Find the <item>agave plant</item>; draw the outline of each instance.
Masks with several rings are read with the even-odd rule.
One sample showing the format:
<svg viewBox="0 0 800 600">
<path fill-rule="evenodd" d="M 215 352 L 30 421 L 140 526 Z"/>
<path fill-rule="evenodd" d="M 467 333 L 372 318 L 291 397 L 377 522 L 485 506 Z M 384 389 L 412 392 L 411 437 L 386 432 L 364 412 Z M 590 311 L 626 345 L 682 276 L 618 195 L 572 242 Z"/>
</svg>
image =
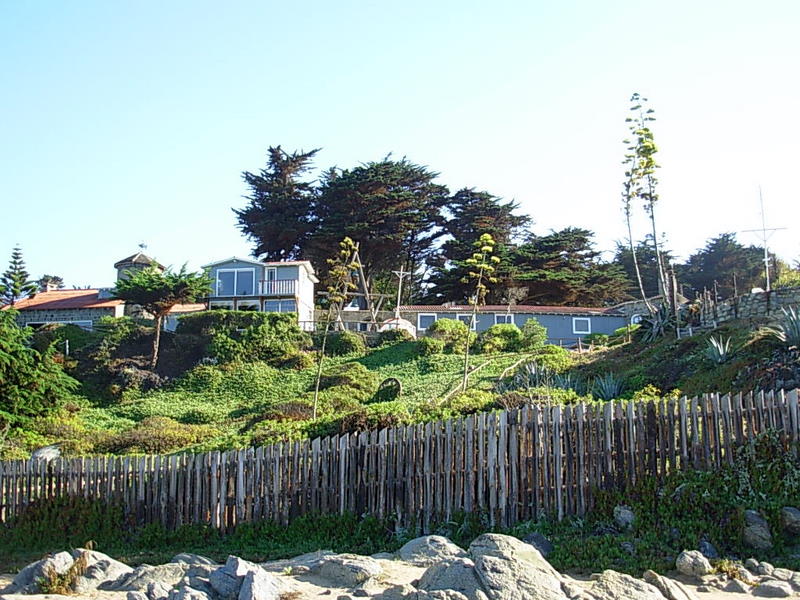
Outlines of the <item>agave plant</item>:
<svg viewBox="0 0 800 600">
<path fill-rule="evenodd" d="M 675 319 L 667 304 L 661 304 L 657 310 L 650 315 L 643 318 L 641 322 L 641 328 L 644 333 L 643 340 L 647 343 L 653 342 L 659 338 L 665 336 L 667 332 L 675 327 Z"/>
<path fill-rule="evenodd" d="M 730 337 L 725 339 L 712 336 L 707 340 L 707 346 L 705 350 L 705 355 L 708 359 L 717 364 L 722 364 L 726 362 L 730 359 L 734 352 L 732 345 L 732 338 Z"/>
<path fill-rule="evenodd" d="M 514 389 L 528 389 L 538 387 L 551 387 L 554 376 L 552 370 L 545 366 L 532 362 L 528 362 L 521 366 L 514 377 L 513 381 Z"/>
<path fill-rule="evenodd" d="M 781 342 L 789 347 L 800 347 L 800 315 L 794 307 L 782 308 L 783 316 L 780 323 L 775 327 L 765 328 L 766 333 L 775 337 Z"/>
<path fill-rule="evenodd" d="M 570 373 L 564 374 L 554 374 L 552 381 L 552 386 L 556 388 L 575 391 L 579 395 L 583 395 L 587 392 L 585 382 Z"/>
<path fill-rule="evenodd" d="M 592 394 L 596 397 L 602 400 L 607 401 L 617 398 L 621 395 L 624 387 L 624 380 L 620 377 L 613 373 L 609 372 L 604 375 L 596 377 L 592 386 Z"/>
</svg>

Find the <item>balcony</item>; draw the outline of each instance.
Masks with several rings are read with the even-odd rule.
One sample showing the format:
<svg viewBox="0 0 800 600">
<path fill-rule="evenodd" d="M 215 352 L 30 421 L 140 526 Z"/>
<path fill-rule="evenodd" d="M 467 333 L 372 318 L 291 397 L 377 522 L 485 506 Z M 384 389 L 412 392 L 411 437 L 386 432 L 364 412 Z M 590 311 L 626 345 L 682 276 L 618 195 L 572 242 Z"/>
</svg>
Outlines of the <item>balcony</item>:
<svg viewBox="0 0 800 600">
<path fill-rule="evenodd" d="M 297 280 L 260 280 L 260 295 L 265 296 L 295 296 Z"/>
</svg>

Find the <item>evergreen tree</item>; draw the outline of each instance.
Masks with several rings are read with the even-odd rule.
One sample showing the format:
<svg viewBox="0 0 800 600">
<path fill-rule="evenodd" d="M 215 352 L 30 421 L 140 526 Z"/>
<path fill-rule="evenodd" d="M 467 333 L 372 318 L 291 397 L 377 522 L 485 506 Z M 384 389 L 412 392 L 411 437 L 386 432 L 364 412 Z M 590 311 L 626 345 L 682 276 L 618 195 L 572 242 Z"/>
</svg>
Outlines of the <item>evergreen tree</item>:
<svg viewBox="0 0 800 600">
<path fill-rule="evenodd" d="M 348 237 L 359 243 L 359 256 L 370 290 L 377 277 L 401 266 L 408 272 L 416 272 L 434 250 L 434 241 L 442 235 L 441 226 L 443 222 L 441 212 L 448 199 L 448 188 L 433 182 L 438 174 L 404 159 L 396 162 L 387 158 L 379 162 L 371 162 L 352 169 L 329 169 L 322 177 L 315 213 L 315 228 L 306 245 L 305 256 L 320 266 L 322 279 L 327 278 L 326 258 L 337 253 L 342 236 Z"/>
<path fill-rule="evenodd" d="M 47 291 L 48 287 L 56 289 L 64 289 L 65 285 L 63 280 L 60 276 L 48 275 L 43 275 L 36 283 L 40 292 Z"/>
<path fill-rule="evenodd" d="M 0 434 L 12 427 L 22 425 L 31 418 L 45 415 L 57 408 L 61 401 L 69 397 L 78 385 L 76 381 L 64 373 L 61 367 L 53 358 L 53 350 L 52 345 L 41 352 L 32 347 L 30 341 L 33 331 L 29 328 L 20 328 L 15 322 L 16 310 L 2 310 L 0 314 Z"/>
<path fill-rule="evenodd" d="M 735 287 L 738 293 L 745 293 L 756 287 L 765 286 L 763 254 L 763 248 L 755 246 L 746 247 L 737 241 L 734 233 L 723 233 L 708 240 L 705 247 L 692 254 L 684 264 L 679 266 L 680 280 L 690 286 L 695 294 L 700 294 L 705 289 L 712 290 L 716 287 L 719 298 L 734 296 Z"/>
<path fill-rule="evenodd" d="M 173 307 L 178 304 L 193 302 L 208 295 L 212 281 L 206 273 L 190 273 L 183 266 L 179 272 L 173 272 L 168 269 L 163 271 L 154 266 L 125 272 L 126 278 L 118 280 L 113 291 L 113 296 L 140 307 L 155 317 L 155 328 L 150 366 L 153 370 L 157 365 L 161 331 L 164 319 Z"/>
<path fill-rule="evenodd" d="M 17 246 L 13 249 L 8 269 L 0 277 L 0 302 L 14 306 L 17 300 L 36 293 L 37 289 L 37 285 L 29 279 L 29 273 L 27 272 L 20 247 Z"/>
<path fill-rule="evenodd" d="M 632 284 L 625 290 L 632 296 L 641 296 L 643 292 L 646 298 L 651 298 L 659 295 L 659 280 L 657 260 L 650 234 L 646 234 L 645 239 L 635 243 L 635 252 L 633 256 L 628 244 L 617 243 L 615 254 L 612 263 L 619 266 Z M 674 261 L 671 251 L 664 248 L 664 244 L 662 240 L 660 254 L 664 264 L 669 265 Z M 641 283 L 635 283 L 638 281 L 637 277 L 641 279 Z"/>
<path fill-rule="evenodd" d="M 309 152 L 297 151 L 289 154 L 278 146 L 268 148 L 268 165 L 257 174 L 244 172 L 243 177 L 250 189 L 247 207 L 240 210 L 234 209 L 240 230 L 254 242 L 253 256 L 269 260 L 302 259 L 304 245 L 314 228 L 313 208 L 316 191 L 313 184 L 301 181 L 300 177 L 311 169 L 311 162 L 318 149 Z"/>
</svg>

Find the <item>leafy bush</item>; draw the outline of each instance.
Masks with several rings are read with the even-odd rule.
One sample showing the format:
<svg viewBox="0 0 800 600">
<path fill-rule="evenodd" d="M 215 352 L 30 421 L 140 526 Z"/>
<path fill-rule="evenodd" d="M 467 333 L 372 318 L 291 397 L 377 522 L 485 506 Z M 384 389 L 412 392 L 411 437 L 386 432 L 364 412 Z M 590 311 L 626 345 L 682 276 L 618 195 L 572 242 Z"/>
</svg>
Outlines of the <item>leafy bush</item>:
<svg viewBox="0 0 800 600">
<path fill-rule="evenodd" d="M 528 351 L 533 351 L 543 347 L 547 341 L 547 329 L 539 323 L 537 319 L 533 318 L 529 318 L 523 325 L 521 330 L 522 336 L 522 341 L 521 348 Z"/>
<path fill-rule="evenodd" d="M 192 446 L 215 435 L 217 431 L 209 426 L 183 424 L 166 417 L 151 417 L 144 420 L 133 428 L 110 436 L 100 444 L 102 450 L 112 453 L 135 453 L 158 454 L 167 453 Z"/>
<path fill-rule="evenodd" d="M 800 270 L 788 270 L 781 273 L 773 285 L 773 289 L 779 289 L 800 287 Z"/>
<path fill-rule="evenodd" d="M 395 328 L 379 332 L 378 339 L 379 344 L 393 344 L 401 342 L 409 341 L 414 339 L 410 332 L 405 329 Z"/>
<path fill-rule="evenodd" d="M 329 334 L 326 344 L 325 354 L 329 356 L 358 355 L 363 355 L 366 350 L 366 343 L 363 335 L 349 330 Z"/>
<path fill-rule="evenodd" d="M 275 362 L 275 366 L 285 369 L 302 370 L 312 368 L 316 363 L 314 354 L 307 352 L 298 352 L 290 354 Z"/>
<path fill-rule="evenodd" d="M 336 387 L 346 387 L 354 398 L 364 401 L 372 397 L 376 391 L 379 382 L 377 374 L 368 370 L 363 364 L 356 362 L 351 362 L 340 365 L 334 367 L 323 374 L 320 380 L 320 389 L 325 390 Z"/>
<path fill-rule="evenodd" d="M 562 347 L 554 345 L 545 345 L 535 353 L 532 360 L 540 365 L 548 368 L 554 373 L 561 373 L 572 367 L 573 363 L 573 358 L 571 352 Z"/>
<path fill-rule="evenodd" d="M 426 332 L 429 337 L 443 341 L 447 352 L 461 353 L 465 351 L 467 344 L 472 345 L 477 337 L 475 333 L 469 330 L 465 323 L 457 319 L 443 318 L 436 321 L 429 327 Z"/>
<path fill-rule="evenodd" d="M 523 333 L 515 324 L 494 324 L 481 334 L 479 342 L 480 351 L 484 353 L 509 352 L 518 350 L 523 345 Z"/>
<path fill-rule="evenodd" d="M 604 346 L 608 345 L 610 341 L 610 337 L 608 334 L 598 333 L 594 333 L 585 336 L 582 340 L 582 342 L 596 346 Z"/>
<path fill-rule="evenodd" d="M 417 340 L 416 345 L 419 356 L 428 356 L 437 354 L 441 354 L 444 350 L 445 346 L 444 340 L 430 337 L 423 337 Z"/>
<path fill-rule="evenodd" d="M 413 422 L 412 416 L 407 404 L 401 400 L 389 402 L 375 403 L 363 406 L 343 416 L 340 421 L 339 433 L 348 433 L 393 427 L 409 424 Z"/>
<path fill-rule="evenodd" d="M 310 339 L 306 333 L 301 331 L 293 314 L 267 313 L 252 311 L 232 311 L 220 310 L 198 313 L 211 316 L 198 317 L 184 325 L 183 319 L 196 316 L 191 314 L 181 318 L 177 329 L 189 333 L 198 332 L 209 337 L 208 351 L 211 357 L 221 362 L 279 361 L 296 354 L 309 345 Z"/>
<path fill-rule="evenodd" d="M 449 407 L 453 413 L 460 415 L 466 415 L 485 411 L 496 407 L 496 397 L 490 392 L 473 388 L 455 396 L 449 401 Z"/>
<path fill-rule="evenodd" d="M 454 372 L 463 361 L 463 357 L 439 354 L 433 354 L 420 359 L 419 364 L 421 372 L 425 374 L 440 372 Z"/>
<path fill-rule="evenodd" d="M 264 420 L 256 424 L 249 433 L 249 441 L 251 446 L 263 446 L 277 443 L 302 439 L 305 435 L 304 429 L 301 423 L 293 421 Z"/>
</svg>

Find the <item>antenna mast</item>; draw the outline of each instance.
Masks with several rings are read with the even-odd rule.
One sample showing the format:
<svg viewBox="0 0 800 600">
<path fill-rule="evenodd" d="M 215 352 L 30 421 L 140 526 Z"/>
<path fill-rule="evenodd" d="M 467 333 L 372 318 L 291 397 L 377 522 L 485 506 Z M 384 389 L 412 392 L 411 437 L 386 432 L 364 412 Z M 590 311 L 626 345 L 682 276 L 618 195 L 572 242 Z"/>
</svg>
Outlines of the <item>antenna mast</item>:
<svg viewBox="0 0 800 600">
<path fill-rule="evenodd" d="M 771 284 L 769 268 L 769 254 L 767 242 L 776 231 L 784 230 L 787 228 L 767 228 L 766 223 L 763 196 L 761 187 L 759 184 L 759 196 L 762 226 L 761 229 L 747 230 L 741 231 L 744 233 L 755 233 L 759 234 L 763 245 L 764 256 L 763 260 L 765 269 L 766 287 L 767 292 L 771 291 Z"/>
</svg>

